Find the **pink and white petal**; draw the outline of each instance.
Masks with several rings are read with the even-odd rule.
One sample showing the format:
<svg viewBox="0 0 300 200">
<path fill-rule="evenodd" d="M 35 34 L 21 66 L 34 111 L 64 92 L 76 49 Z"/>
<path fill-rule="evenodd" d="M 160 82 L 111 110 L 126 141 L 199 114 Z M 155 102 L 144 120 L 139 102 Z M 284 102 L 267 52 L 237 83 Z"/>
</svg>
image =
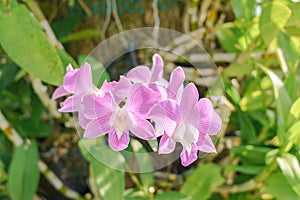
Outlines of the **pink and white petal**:
<svg viewBox="0 0 300 200">
<path fill-rule="evenodd" d="M 63 102 L 61 104 L 61 108 L 58 110 L 61 112 L 76 112 L 81 110 L 82 106 L 81 102 L 82 96 L 83 95 L 74 95 L 70 97 L 69 97 Z"/>
<path fill-rule="evenodd" d="M 164 64 L 162 59 L 160 55 L 158 54 L 154 54 L 153 59 L 152 57 L 153 63 L 151 70 L 151 73 L 150 82 L 154 82 L 159 80 L 163 75 L 163 64 Z"/>
<path fill-rule="evenodd" d="M 84 138 L 94 138 L 100 136 L 101 136 L 112 131 L 112 127 L 109 124 L 109 122 L 111 115 L 106 115 L 102 117 L 97 119 L 90 120 L 90 121 L 86 126 L 84 134 Z"/>
<path fill-rule="evenodd" d="M 187 152 L 187 150 L 183 149 L 180 155 L 182 165 L 186 167 L 187 166 L 191 164 L 196 161 L 198 157 L 197 153 L 197 149 L 193 148 L 192 149 L 190 153 Z"/>
<path fill-rule="evenodd" d="M 142 85 L 143 86 L 140 86 L 134 90 L 132 92 L 129 96 L 126 103 L 127 110 L 138 115 L 141 117 L 146 118 L 151 107 L 157 103 L 161 100 L 161 96 L 159 92 L 153 91 L 153 90 Z"/>
<path fill-rule="evenodd" d="M 82 65 L 78 72 L 78 77 L 76 78 L 75 87 L 74 89 L 75 93 L 92 93 L 95 91 L 92 78 L 92 72 L 91 67 L 88 63 L 84 63 L 83 67 Z"/>
<path fill-rule="evenodd" d="M 148 83 L 150 79 L 151 75 L 151 73 L 149 67 L 145 66 L 137 66 L 129 71 L 126 76 L 128 79 L 134 83 Z"/>
<path fill-rule="evenodd" d="M 180 106 L 182 114 L 182 119 L 187 122 L 189 121 L 193 121 L 197 115 L 195 117 L 195 111 L 196 107 L 195 107 L 198 101 L 199 95 L 198 91 L 196 87 L 193 83 L 189 83 L 184 89 L 182 95 L 180 103 Z"/>
<path fill-rule="evenodd" d="M 75 83 L 78 77 L 78 73 L 79 69 L 73 69 L 71 65 L 68 65 L 67 68 L 67 72 L 65 76 L 64 75 L 64 79 L 63 86 L 65 90 L 71 93 L 74 93 L 75 91 Z"/>
<path fill-rule="evenodd" d="M 57 88 L 56 89 L 53 94 L 52 96 L 52 100 L 54 100 L 67 95 L 70 94 L 67 90 L 65 90 L 63 86 L 61 86 Z"/>
<path fill-rule="evenodd" d="M 86 95 L 83 99 L 83 103 L 84 107 L 83 112 L 86 118 L 91 119 L 95 119 L 105 115 L 109 113 L 112 113 L 113 111 L 117 106 L 117 105 L 115 102 L 111 93 L 105 93 L 105 96 L 101 98 L 93 94 L 91 95 Z"/>
<path fill-rule="evenodd" d="M 125 76 L 121 76 L 118 82 L 117 83 L 115 88 L 113 92 L 113 96 L 114 96 L 117 103 L 118 105 L 124 98 L 128 97 L 129 92 L 132 84 L 131 83 Z"/>
<path fill-rule="evenodd" d="M 103 91 L 103 93 L 112 92 L 114 90 L 117 84 L 117 83 L 116 81 L 108 82 L 105 80 L 102 85 L 100 89 L 102 93 Z"/>
<path fill-rule="evenodd" d="M 127 132 L 123 132 L 120 138 L 121 139 L 119 139 L 115 130 L 113 130 L 108 134 L 108 138 L 109 146 L 115 151 L 119 151 L 124 150 L 128 146 L 130 139 L 129 133 Z"/>
<path fill-rule="evenodd" d="M 185 79 L 185 75 L 183 69 L 180 67 L 176 67 L 178 68 L 174 69 L 172 73 L 171 72 L 170 81 L 168 87 L 167 86 L 168 96 L 169 98 L 176 99 L 177 94 L 180 87 L 182 86 Z"/>
<path fill-rule="evenodd" d="M 156 134 L 157 137 L 165 133 L 171 138 L 176 128 L 177 124 L 174 118 L 172 119 L 168 117 L 166 117 L 167 115 L 165 109 L 160 104 L 156 104 L 150 109 L 149 114 L 149 118 L 153 121 L 155 122 L 155 126 Z"/>
<path fill-rule="evenodd" d="M 138 116 L 132 113 L 130 115 L 132 123 L 131 124 L 129 128 L 129 129 L 133 134 L 139 138 L 146 140 L 155 139 L 156 137 L 154 129 L 151 123 L 145 119 L 141 118 Z"/>
<path fill-rule="evenodd" d="M 214 109 L 210 100 L 206 98 L 201 98 L 197 104 L 197 105 L 199 112 L 199 123 L 198 128 L 200 132 L 204 134 L 208 134 L 212 135 L 217 134 L 220 130 L 222 125 L 222 121 L 218 114 L 214 111 Z"/>
<path fill-rule="evenodd" d="M 91 120 L 86 118 L 83 113 L 84 112 L 78 112 L 78 120 L 81 127 L 85 129 L 87 125 Z"/>
<path fill-rule="evenodd" d="M 158 154 L 167 154 L 171 153 L 175 150 L 176 144 L 175 140 L 174 142 L 170 137 L 168 137 L 165 133 L 161 138 L 159 145 Z"/>
<path fill-rule="evenodd" d="M 200 134 L 199 137 L 198 142 L 196 143 L 198 150 L 203 152 L 210 153 L 216 153 L 216 149 L 209 135 L 205 134 Z"/>
</svg>

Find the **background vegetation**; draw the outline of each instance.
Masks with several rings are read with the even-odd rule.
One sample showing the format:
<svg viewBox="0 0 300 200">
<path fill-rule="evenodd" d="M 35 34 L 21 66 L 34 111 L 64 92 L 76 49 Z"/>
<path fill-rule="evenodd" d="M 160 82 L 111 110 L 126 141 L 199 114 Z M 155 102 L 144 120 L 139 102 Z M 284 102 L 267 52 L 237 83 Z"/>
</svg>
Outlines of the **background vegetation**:
<svg viewBox="0 0 300 200">
<path fill-rule="evenodd" d="M 299 77 L 300 73 L 300 3 L 292 0 L 202 0 L 185 1 L 157 0 L 118 1 L 114 0 L 75 0 L 33 1 L 0 0 L 0 175 L 0 198 L 17 200 L 40 199 L 81 199 L 128 200 L 151 199 L 159 200 L 246 199 L 300 199 L 300 121 Z M 177 160 L 172 165 L 157 171 L 142 174 L 126 173 L 114 170 L 102 164 L 83 149 L 83 144 L 92 147 L 94 143 L 101 144 L 102 140 L 86 141 L 79 138 L 70 115 L 62 114 L 57 111 L 56 102 L 51 101 L 50 97 L 55 87 L 62 83 L 65 67 L 69 62 L 78 67 L 89 51 L 106 38 L 123 30 L 140 27 L 158 25 L 157 11 L 159 11 L 160 27 L 170 28 L 187 34 L 202 43 L 216 64 L 224 82 L 227 99 L 215 102 L 217 110 L 226 110 L 222 132 L 216 142 L 218 153 L 199 159 L 197 163 L 188 168 L 183 168 Z M 197 83 L 201 76 L 193 76 L 189 78 Z M 199 88 L 205 96 L 205 86 L 199 84 Z M 146 164 L 142 161 L 137 160 L 139 168 Z M 146 151 L 145 148 L 136 149 L 132 147 L 132 151 Z"/>
</svg>

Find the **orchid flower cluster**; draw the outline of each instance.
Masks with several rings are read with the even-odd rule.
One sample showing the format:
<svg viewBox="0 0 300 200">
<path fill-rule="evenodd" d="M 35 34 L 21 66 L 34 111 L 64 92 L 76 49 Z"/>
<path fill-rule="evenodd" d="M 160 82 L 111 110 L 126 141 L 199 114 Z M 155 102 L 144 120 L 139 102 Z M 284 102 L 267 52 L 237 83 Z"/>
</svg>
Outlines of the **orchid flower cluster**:
<svg viewBox="0 0 300 200">
<path fill-rule="evenodd" d="M 187 166 L 194 162 L 197 158 L 198 151 L 210 153 L 217 151 L 209 135 L 215 135 L 220 131 L 222 123 L 220 118 L 213 108 L 211 101 L 206 98 L 199 99 L 198 91 L 196 87 L 193 83 L 189 83 L 184 87 L 185 74 L 182 68 L 178 67 L 172 71 L 169 82 L 163 76 L 163 61 L 160 55 L 156 54 L 152 57 L 153 65 L 151 69 L 146 66 L 138 66 L 130 70 L 126 76 L 121 76 L 119 81 L 104 82 L 100 89 L 94 86 L 92 80 L 92 74 L 90 65 L 86 62 L 80 69 L 73 69 L 71 65 L 67 65 L 67 70 L 63 84 L 54 91 L 52 99 L 56 99 L 71 94 L 61 105 L 60 112 L 78 112 L 79 123 L 84 128 L 84 138 L 93 138 L 108 134 L 108 141 L 109 145 L 113 150 L 118 151 L 125 149 L 128 145 L 130 141 L 130 133 L 134 136 L 144 140 L 153 140 L 159 138 L 158 154 L 169 154 L 175 150 L 176 143 L 180 143 L 183 147 L 180 155 L 183 166 Z"/>
</svg>

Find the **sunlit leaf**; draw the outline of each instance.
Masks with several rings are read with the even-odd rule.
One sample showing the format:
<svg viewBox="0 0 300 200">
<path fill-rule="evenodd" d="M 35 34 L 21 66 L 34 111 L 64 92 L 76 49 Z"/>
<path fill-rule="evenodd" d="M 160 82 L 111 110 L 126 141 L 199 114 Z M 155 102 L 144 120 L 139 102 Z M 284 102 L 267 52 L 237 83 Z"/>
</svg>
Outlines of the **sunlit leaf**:
<svg viewBox="0 0 300 200">
<path fill-rule="evenodd" d="M 256 1 L 242 0 L 231 0 L 231 5 L 233 9 L 235 16 L 238 19 L 243 19 L 250 20 L 255 17 L 256 11 Z"/>
<path fill-rule="evenodd" d="M 288 153 L 287 153 L 282 157 L 278 157 L 277 160 L 278 163 L 281 169 L 281 170 L 287 181 L 296 193 L 300 196 L 300 168 L 298 159 L 293 155 Z"/>
<path fill-rule="evenodd" d="M 285 25 L 287 21 L 291 15 L 291 12 L 289 8 L 284 4 L 278 1 L 272 1 L 263 5 L 262 9 L 262 13 L 260 19 L 260 31 L 262 35 L 265 45 L 268 45 L 271 40 L 276 36 Z"/>
<path fill-rule="evenodd" d="M 38 160 L 39 158 L 37 145 L 35 141 L 30 141 L 30 143 L 22 144 L 16 151 L 11 162 L 9 169 L 9 177 L 8 182 L 10 194 L 13 200 L 24 200 L 33 199 L 33 195 L 34 195 L 37 189 L 39 181 L 40 176 L 38 166 Z"/>
<path fill-rule="evenodd" d="M 193 198 L 193 200 L 204 200 L 208 199 L 211 194 L 212 190 L 216 187 L 222 184 L 225 180 L 221 175 L 221 167 L 217 165 L 212 163 L 208 163 L 198 167 L 195 170 L 187 179 L 180 191 L 183 194 L 185 194 Z"/>
<path fill-rule="evenodd" d="M 0 10 L 0 44 L 5 51 L 13 60 L 16 63 L 22 68 L 33 75 L 48 83 L 55 85 L 61 85 L 63 78 L 63 66 L 54 46 L 51 45 L 40 25 L 24 5 L 17 4 L 4 12 Z"/>
<path fill-rule="evenodd" d="M 284 176 L 281 172 L 276 172 L 267 177 L 266 182 L 267 183 L 265 189 L 268 193 L 272 194 L 275 198 L 279 199 L 292 200 L 298 199 L 299 197 L 293 190 L 287 181 Z"/>
</svg>

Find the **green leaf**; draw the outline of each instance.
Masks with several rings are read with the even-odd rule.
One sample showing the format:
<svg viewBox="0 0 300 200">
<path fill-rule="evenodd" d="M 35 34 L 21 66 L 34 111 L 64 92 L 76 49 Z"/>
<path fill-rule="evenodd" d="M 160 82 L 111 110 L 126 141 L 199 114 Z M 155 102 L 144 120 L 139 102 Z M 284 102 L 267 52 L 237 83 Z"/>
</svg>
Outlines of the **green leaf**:
<svg viewBox="0 0 300 200">
<path fill-rule="evenodd" d="M 232 148 L 231 151 L 235 156 L 239 157 L 244 165 L 261 165 L 261 166 L 265 165 L 265 157 L 266 153 L 274 149 L 272 148 L 260 146 L 248 145 L 240 145 L 242 146 L 237 146 Z"/>
<path fill-rule="evenodd" d="M 99 61 L 94 58 L 93 57 L 80 55 L 78 58 L 78 61 L 79 65 L 85 64 L 83 63 L 86 62 L 90 64 L 92 69 L 92 74 L 93 82 L 97 87 L 101 87 L 101 86 L 105 80 L 110 81 L 110 77 L 106 70 L 104 69 L 103 65 Z"/>
<path fill-rule="evenodd" d="M 69 63 L 70 64 L 75 68 L 78 68 L 78 66 L 76 62 L 65 50 L 61 49 L 57 49 L 57 52 L 60 58 L 63 65 L 64 66 L 66 67 Z"/>
<path fill-rule="evenodd" d="M 277 35 L 284 26 L 291 15 L 291 12 L 289 8 L 284 4 L 277 1 L 273 1 L 267 3 L 263 5 L 262 12 L 260 19 L 260 31 L 265 44 L 267 46 L 272 39 L 277 36 Z"/>
<path fill-rule="evenodd" d="M 256 13 L 256 1 L 252 0 L 231 0 L 231 5 L 236 18 L 239 19 L 243 19 L 250 20 L 254 18 Z"/>
<path fill-rule="evenodd" d="M 282 172 L 286 179 L 289 184 L 298 195 L 300 196 L 300 168 L 298 158 L 291 154 L 287 153 L 282 157 L 278 157 L 277 160 L 277 162 Z"/>
<path fill-rule="evenodd" d="M 300 96 L 292 105 L 289 111 L 288 121 L 292 122 L 291 123 L 291 125 L 297 120 L 300 118 Z M 289 125 L 288 127 L 290 127 Z"/>
<path fill-rule="evenodd" d="M 299 49 L 292 40 L 290 36 L 283 32 L 280 32 L 278 35 L 277 40 L 278 38 L 278 45 L 281 50 L 282 50 L 284 57 L 285 60 L 288 66 L 290 73 L 294 73 L 295 69 L 299 67 L 300 55 L 300 51 Z"/>
<path fill-rule="evenodd" d="M 181 193 L 189 196 L 193 198 L 193 200 L 204 200 L 210 197 L 212 190 L 218 186 L 224 183 L 225 179 L 221 176 L 221 167 L 217 165 L 212 163 L 208 163 L 198 167 L 195 170 L 187 179 L 180 191 Z"/>
<path fill-rule="evenodd" d="M 149 187 L 154 185 L 154 178 L 152 162 L 151 158 L 149 154 L 143 146 L 136 140 L 131 140 L 131 144 L 132 148 L 135 153 L 135 158 L 138 164 L 139 170 L 141 172 L 139 175 L 141 179 L 143 185 L 147 191 Z"/>
<path fill-rule="evenodd" d="M 76 41 L 85 39 L 89 39 L 101 36 L 101 33 L 98 31 L 91 29 L 84 29 L 86 30 L 81 30 L 77 32 L 68 34 L 69 35 L 59 38 L 59 39 L 62 43 L 66 43 Z"/>
<path fill-rule="evenodd" d="M 271 194 L 276 198 L 279 200 L 279 199 L 290 200 L 294 200 L 299 198 L 299 197 L 293 190 L 290 186 L 285 178 L 280 171 L 275 173 L 272 173 L 271 175 L 267 177 L 266 182 L 267 183 L 265 188 L 266 192 L 270 193 Z"/>
<path fill-rule="evenodd" d="M 63 78 L 63 67 L 55 48 L 51 45 L 36 19 L 32 15 L 24 5 L 19 4 L 12 7 L 5 12 L 0 10 L 0 44 L 5 51 L 12 59 L 16 63 L 22 68 L 33 75 L 48 83 L 55 85 L 61 85 Z"/>
<path fill-rule="evenodd" d="M 279 137 L 281 141 L 285 139 L 284 137 L 286 126 L 286 119 L 287 121 L 289 111 L 292 104 L 291 100 L 286 90 L 282 81 L 281 80 L 274 72 L 267 68 L 261 65 L 257 65 L 271 78 L 273 85 L 274 96 L 276 105 L 277 119 L 277 134 Z"/>
<path fill-rule="evenodd" d="M 297 146 L 300 148 L 300 121 L 299 121 L 295 123 L 288 129 L 288 134 L 287 132 L 288 137 L 288 141 Z M 287 149 L 291 148 L 291 147 L 290 145 Z"/>
<path fill-rule="evenodd" d="M 300 36 L 300 26 L 299 22 L 300 14 L 300 2 L 297 2 L 291 1 L 287 4 L 290 9 L 292 14 L 291 15 L 286 24 L 285 31 L 289 34 L 287 35 L 296 36 Z"/>
<path fill-rule="evenodd" d="M 169 192 L 165 192 L 161 194 L 155 195 L 156 196 L 152 199 L 155 200 L 192 200 L 192 198 L 183 194 L 180 193 L 176 191 L 173 191 Z"/>
<path fill-rule="evenodd" d="M 14 155 L 9 168 L 9 177 L 8 181 L 9 191 L 11 196 L 13 200 L 25 200 L 32 199 L 37 189 L 40 175 L 38 167 L 38 160 L 39 158 L 37 145 L 35 141 L 31 141 L 18 147 Z"/>
<path fill-rule="evenodd" d="M 242 140 L 244 143 L 253 144 L 257 143 L 257 137 L 256 132 L 254 126 L 252 122 L 246 113 L 240 110 L 240 108 L 237 108 L 239 121 L 240 125 L 241 135 Z"/>
<path fill-rule="evenodd" d="M 3 89 L 7 87 L 12 83 L 14 82 L 14 79 L 18 71 L 18 67 L 14 64 L 12 63 L 8 63 L 6 64 L 0 65 L 0 88 Z"/>
<path fill-rule="evenodd" d="M 100 194 L 103 200 L 119 199 L 122 200 L 123 198 L 123 194 L 125 186 L 124 159 L 120 153 L 121 152 L 116 152 L 110 149 L 105 142 L 104 137 L 97 137 L 99 138 L 87 139 L 82 139 L 79 141 L 79 145 L 81 152 L 84 156 L 90 162 L 91 166 L 91 175 L 95 181 L 96 187 L 96 192 Z"/>
<path fill-rule="evenodd" d="M 237 64 L 232 64 L 223 71 L 223 74 L 228 77 L 241 77 L 246 75 L 250 75 L 253 69 L 253 65 L 246 63 L 239 63 Z"/>
<path fill-rule="evenodd" d="M 225 168 L 226 171 L 234 171 L 239 172 L 244 174 L 255 175 L 262 171 L 262 169 L 265 167 L 261 166 L 247 165 L 227 165 Z"/>
<path fill-rule="evenodd" d="M 124 171 L 119 171 L 108 166 L 103 163 L 98 159 L 94 157 L 92 157 L 90 162 L 93 170 L 92 175 L 95 181 L 97 188 L 97 190 L 104 200 L 118 199 L 121 200 L 123 199 L 123 194 L 125 187 L 125 175 Z M 109 157 L 110 159 L 113 157 Z"/>
<path fill-rule="evenodd" d="M 240 102 L 240 106 L 242 111 L 247 111 L 260 109 L 265 107 L 265 103 L 267 106 L 272 100 L 272 96 L 269 94 L 261 90 L 258 90 L 254 91 L 249 94 L 244 95 Z"/>
</svg>

